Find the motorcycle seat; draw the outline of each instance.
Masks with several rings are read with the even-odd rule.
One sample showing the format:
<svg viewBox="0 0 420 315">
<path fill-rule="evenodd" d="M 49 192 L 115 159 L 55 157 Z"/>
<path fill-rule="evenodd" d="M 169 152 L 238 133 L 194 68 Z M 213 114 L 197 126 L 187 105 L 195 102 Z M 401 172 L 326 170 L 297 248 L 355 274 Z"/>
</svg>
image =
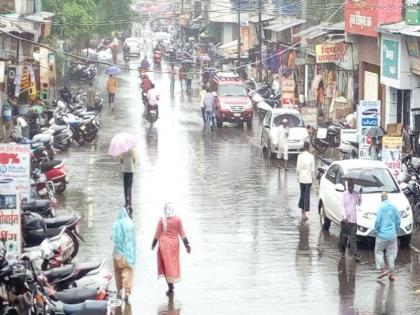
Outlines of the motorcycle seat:
<svg viewBox="0 0 420 315">
<path fill-rule="evenodd" d="M 76 216 L 72 215 L 64 215 L 66 216 L 62 216 L 53 218 L 45 218 L 44 221 L 48 229 L 51 228 L 60 228 L 66 225 L 68 225 L 72 224 L 76 220 Z"/>
<path fill-rule="evenodd" d="M 75 304 L 82 303 L 87 300 L 96 300 L 97 290 L 96 288 L 73 288 L 71 289 L 65 290 L 61 292 L 57 292 L 55 295 L 55 299 L 64 303 L 69 304 Z"/>
<path fill-rule="evenodd" d="M 78 263 L 77 269 L 84 272 L 86 274 L 99 268 L 102 264 L 102 262 L 87 262 L 79 264 Z"/>
<path fill-rule="evenodd" d="M 323 162 L 327 165 L 331 165 L 332 164 L 334 160 L 325 158 L 323 158 Z"/>
<path fill-rule="evenodd" d="M 60 267 L 53 268 L 49 270 L 44 272 L 44 276 L 47 278 L 48 282 L 52 283 L 56 280 L 60 278 L 64 278 L 70 276 L 73 272 L 75 268 L 74 265 L 70 264 L 68 265 L 67 265 Z"/>
<path fill-rule="evenodd" d="M 60 132 L 65 130 L 69 127 L 66 125 L 53 125 L 49 127 L 56 132 Z"/>
<path fill-rule="evenodd" d="M 47 142 L 51 141 L 51 134 L 45 133 L 40 133 L 42 134 L 37 134 L 33 136 L 32 141 L 34 142 L 39 141 L 44 143 Z"/>
<path fill-rule="evenodd" d="M 48 172 L 49 171 L 63 163 L 63 161 L 61 160 L 52 160 L 54 161 L 49 161 L 41 162 L 40 165 L 40 169 L 42 173 Z"/>
<path fill-rule="evenodd" d="M 64 304 L 63 307 L 64 313 L 67 315 L 71 315 L 76 314 L 80 315 L 84 314 L 95 315 L 102 315 L 107 313 L 108 305 L 108 301 L 107 301 L 86 300 L 88 301 L 86 301 L 82 303 L 72 305 L 70 304 Z"/>
<path fill-rule="evenodd" d="M 62 231 L 62 229 L 58 228 L 48 228 L 46 232 L 42 229 L 27 229 L 27 226 L 25 226 L 24 231 L 24 235 L 25 247 L 29 247 L 38 246 L 47 238 L 51 238 L 59 235 Z"/>
<path fill-rule="evenodd" d="M 36 200 L 32 200 L 29 202 L 23 202 L 22 205 L 22 210 L 25 211 L 30 211 L 36 209 L 48 209 L 50 205 L 50 201 L 47 199 L 34 199 Z"/>
</svg>

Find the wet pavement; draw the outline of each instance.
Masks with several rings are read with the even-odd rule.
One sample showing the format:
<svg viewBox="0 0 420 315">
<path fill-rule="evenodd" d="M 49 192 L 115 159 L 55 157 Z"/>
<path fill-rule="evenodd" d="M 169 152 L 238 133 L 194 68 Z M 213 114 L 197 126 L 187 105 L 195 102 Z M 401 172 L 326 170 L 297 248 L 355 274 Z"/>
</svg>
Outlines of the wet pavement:
<svg viewBox="0 0 420 315">
<path fill-rule="evenodd" d="M 321 231 L 316 211 L 317 187 L 312 191 L 310 220 L 305 223 L 301 222 L 297 202 L 299 190 L 293 168 L 287 172 L 279 169 L 276 161 L 269 163 L 262 156 L 259 146 L 261 127 L 256 119 L 253 130 L 228 125 L 212 134 L 204 132 L 197 99 L 180 92 L 178 81 L 174 98 L 169 95 L 169 77 L 165 74 L 154 74 L 152 78 L 161 92 L 160 119 L 152 128 L 142 119 L 143 112 L 136 71 L 126 71 L 119 75 L 119 87 L 116 97 L 116 110 L 111 114 L 105 106 L 102 115 L 102 128 L 96 144 L 80 147 L 74 146 L 69 154 L 63 154 L 71 171 L 70 184 L 62 199 L 67 209 L 73 209 L 84 216 L 80 231 L 86 240 L 81 246 L 78 261 L 107 258 L 107 267 L 112 270 L 111 227 L 123 202 L 123 187 L 118 160 L 106 155 L 109 140 L 116 132 L 127 131 L 137 135 L 138 168 L 134 178 L 134 218 L 137 228 L 138 253 L 132 314 L 361 314 L 420 314 L 419 297 L 415 290 L 420 289 L 420 256 L 416 248 L 400 250 L 397 263 L 397 277 L 395 283 L 376 282 L 373 250 L 367 245 L 361 250 L 362 260 L 360 265 L 348 260 L 340 260 L 337 249 L 338 229 L 335 225 L 327 235 Z M 181 245 L 182 281 L 176 285 L 175 300 L 168 304 L 165 281 L 157 278 L 156 253 L 150 249 L 157 221 L 167 200 L 176 204 L 176 213 L 182 217 L 185 230 L 192 246 L 192 254 L 188 255 Z M 104 91 L 106 77 L 100 75 L 97 80 L 98 89 Z M 413 244 L 420 243 L 416 234 Z M 138 65 L 131 59 L 133 69 Z"/>
</svg>

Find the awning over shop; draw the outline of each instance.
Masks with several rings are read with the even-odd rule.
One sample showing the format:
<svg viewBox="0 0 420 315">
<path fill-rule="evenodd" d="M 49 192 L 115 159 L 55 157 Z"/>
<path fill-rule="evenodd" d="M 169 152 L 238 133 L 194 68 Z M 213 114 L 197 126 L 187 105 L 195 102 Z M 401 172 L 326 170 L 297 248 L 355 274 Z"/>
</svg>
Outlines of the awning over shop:
<svg viewBox="0 0 420 315">
<path fill-rule="evenodd" d="M 378 26 L 378 32 L 384 33 L 395 34 L 400 34 L 409 36 L 420 37 L 420 25 L 407 25 L 404 20 L 403 22 L 398 23 L 383 25 Z"/>
<path fill-rule="evenodd" d="M 294 35 L 294 36 L 299 37 L 303 39 L 304 38 L 310 40 L 312 40 L 317 37 L 327 34 L 327 31 L 324 30 L 321 25 L 317 25 L 312 27 L 311 27 L 300 32 Z"/>
<path fill-rule="evenodd" d="M 217 54 L 227 59 L 236 59 L 238 55 L 238 42 L 239 41 L 236 40 L 229 42 L 219 46 L 217 49 Z M 246 51 L 242 50 L 241 54 L 241 58 L 248 58 L 248 51 Z"/>
<path fill-rule="evenodd" d="M 262 14 L 261 19 L 262 22 L 266 22 L 274 20 L 277 17 L 275 16 L 266 14 Z M 259 20 L 258 16 L 253 16 L 249 18 L 249 23 L 258 23 L 259 21 Z"/>
<path fill-rule="evenodd" d="M 285 30 L 305 23 L 307 21 L 303 19 L 298 19 L 294 17 L 280 17 L 282 18 L 278 18 L 274 21 L 268 26 L 263 29 L 266 30 L 276 32 L 280 32 Z"/>
</svg>

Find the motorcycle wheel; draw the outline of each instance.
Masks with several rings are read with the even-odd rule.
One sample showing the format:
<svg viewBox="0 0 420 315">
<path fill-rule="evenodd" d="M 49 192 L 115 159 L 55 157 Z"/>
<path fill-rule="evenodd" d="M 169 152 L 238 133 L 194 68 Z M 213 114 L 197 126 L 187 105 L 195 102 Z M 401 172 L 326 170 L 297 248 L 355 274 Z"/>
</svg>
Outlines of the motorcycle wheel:
<svg viewBox="0 0 420 315">
<path fill-rule="evenodd" d="M 310 138 L 310 141 L 312 146 L 317 152 L 321 154 L 325 153 L 325 152 L 328 148 L 328 146 L 323 143 L 316 138 L 316 135 L 312 135 Z"/>
<path fill-rule="evenodd" d="M 70 260 L 74 259 L 78 253 L 79 249 L 79 242 L 76 236 L 70 231 L 66 231 L 66 233 L 71 239 L 73 243 L 74 247 L 74 249 L 70 256 L 71 258 Z"/>
<path fill-rule="evenodd" d="M 66 191 L 66 186 L 67 184 L 65 178 L 60 179 L 57 183 L 55 183 L 54 187 L 55 185 L 55 190 L 56 194 L 60 194 L 64 193 L 65 189 Z"/>
<path fill-rule="evenodd" d="M 81 146 L 85 144 L 85 138 L 83 133 L 81 132 L 78 132 L 74 133 L 74 138 L 79 145 L 80 146 Z"/>
<path fill-rule="evenodd" d="M 60 143 L 56 144 L 56 146 L 59 150 L 65 152 L 63 151 L 67 151 L 70 147 L 71 143 L 70 140 L 68 140 L 64 143 Z"/>
</svg>

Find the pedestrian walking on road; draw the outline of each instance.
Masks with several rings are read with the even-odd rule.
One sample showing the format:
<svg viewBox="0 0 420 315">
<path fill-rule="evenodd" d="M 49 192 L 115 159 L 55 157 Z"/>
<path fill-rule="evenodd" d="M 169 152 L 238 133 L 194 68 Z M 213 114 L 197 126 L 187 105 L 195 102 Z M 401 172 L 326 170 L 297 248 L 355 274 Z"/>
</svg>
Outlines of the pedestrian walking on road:
<svg viewBox="0 0 420 315">
<path fill-rule="evenodd" d="M 187 93 L 189 93 L 191 92 L 192 84 L 193 74 L 192 69 L 190 66 L 187 70 L 186 77 L 186 89 Z"/>
<path fill-rule="evenodd" d="M 158 274 L 159 277 L 165 277 L 168 287 L 167 296 L 172 297 L 174 293 L 174 283 L 175 283 L 181 280 L 180 264 L 179 257 L 179 238 L 180 236 L 188 253 L 191 253 L 191 248 L 182 226 L 182 222 L 180 218 L 174 214 L 174 208 L 172 203 L 166 203 L 164 207 L 164 216 L 159 219 L 152 245 L 152 249 L 153 251 L 157 243 L 159 243 L 157 254 Z"/>
<path fill-rule="evenodd" d="M 278 150 L 277 157 L 279 160 L 284 159 L 284 167 L 287 172 L 288 168 L 288 146 L 289 130 L 289 126 L 288 121 L 285 117 L 282 121 L 282 123 L 279 127 L 278 134 Z"/>
<path fill-rule="evenodd" d="M 113 256 L 115 277 L 118 296 L 129 304 L 130 302 L 130 297 L 132 289 L 133 275 L 133 271 L 136 259 L 136 242 L 135 227 L 133 222 L 130 218 L 125 208 L 122 208 L 117 221 L 113 224 L 112 233 L 112 239 L 114 246 Z"/>
<path fill-rule="evenodd" d="M 206 122 L 205 110 L 204 103 L 204 99 L 208 92 L 207 93 L 207 88 L 203 85 L 201 92 L 200 90 L 199 98 L 199 102 L 201 110 L 203 121 L 204 125 Z"/>
<path fill-rule="evenodd" d="M 394 281 L 395 277 L 395 262 L 397 255 L 398 248 L 397 237 L 397 233 L 400 227 L 400 216 L 396 207 L 388 201 L 388 196 L 386 192 L 382 192 L 381 196 L 382 202 L 376 214 L 375 229 L 376 233 L 375 248 L 375 256 L 376 266 L 380 273 L 377 279 L 380 279 L 388 275 L 390 281 Z M 384 254 L 384 250 L 388 265 L 388 271 L 385 266 Z"/>
<path fill-rule="evenodd" d="M 111 75 L 109 75 L 106 86 L 109 97 L 109 107 L 113 112 L 114 108 L 115 95 L 118 86 L 117 79 Z"/>
<path fill-rule="evenodd" d="M 120 162 L 122 167 L 123 177 L 124 186 L 125 206 L 129 211 L 129 215 L 131 216 L 132 198 L 132 194 L 133 176 L 135 169 L 136 162 L 136 158 L 134 149 L 130 149 L 130 150 L 120 155 Z"/>
<path fill-rule="evenodd" d="M 175 84 L 176 76 L 176 70 L 174 65 L 172 63 L 171 68 L 169 73 L 170 79 L 170 91 L 171 95 L 174 95 Z"/>
<path fill-rule="evenodd" d="M 214 121 L 213 117 L 215 110 L 215 95 L 210 91 L 208 91 L 208 92 L 205 96 L 203 101 L 205 113 L 206 123 L 206 130 L 209 131 L 209 130 L 214 131 Z"/>
<path fill-rule="evenodd" d="M 312 183 L 315 181 L 315 162 L 314 155 L 309 152 L 310 148 L 310 145 L 308 141 L 304 141 L 304 151 L 298 155 L 296 168 L 297 178 L 300 185 L 300 197 L 299 201 L 298 206 L 301 210 L 303 221 L 308 219 L 307 213 L 310 209 L 310 191 Z"/>
<path fill-rule="evenodd" d="M 181 66 L 179 69 L 179 78 L 181 90 L 182 93 L 183 91 L 183 83 L 186 78 L 185 74 L 185 70 L 184 66 Z"/>
<path fill-rule="evenodd" d="M 361 194 L 357 193 L 354 189 L 354 181 L 350 178 L 347 183 L 347 189 L 343 195 L 341 210 L 342 210 L 341 221 L 341 227 L 339 241 L 339 248 L 343 259 L 346 253 L 347 243 L 348 241 L 355 261 L 359 261 L 360 257 L 357 253 L 357 243 L 356 239 L 357 229 L 357 218 L 356 207 L 361 205 Z"/>
</svg>

